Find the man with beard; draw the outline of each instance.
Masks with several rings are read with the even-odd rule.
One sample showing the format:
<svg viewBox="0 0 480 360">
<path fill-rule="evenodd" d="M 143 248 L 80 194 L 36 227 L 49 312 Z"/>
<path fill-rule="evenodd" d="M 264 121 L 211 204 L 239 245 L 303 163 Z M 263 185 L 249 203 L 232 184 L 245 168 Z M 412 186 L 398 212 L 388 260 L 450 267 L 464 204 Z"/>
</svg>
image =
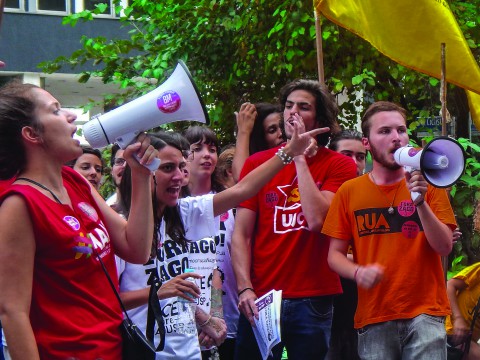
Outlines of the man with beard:
<svg viewBox="0 0 480 360">
<path fill-rule="evenodd" d="M 327 212 L 334 194 L 343 182 L 356 176 L 356 167 L 352 160 L 325 147 L 329 134 L 323 134 L 317 139 L 319 147 L 317 154 L 309 158 L 303 155 L 298 156 L 293 159 L 283 156 L 283 144 L 254 154 L 247 159 L 241 174 L 241 178 L 277 153 L 286 165 L 256 196 L 241 204 L 237 211 L 232 243 L 232 262 L 236 277 L 241 315 L 238 326 L 235 359 L 262 359 L 253 333 L 254 317 L 258 317 L 258 309 L 253 301 L 273 289 L 282 290 L 281 331 L 282 342 L 273 348 L 273 359 L 280 359 L 284 345 L 291 359 L 323 359 L 328 349 L 332 316 L 332 297 L 341 292 L 339 278 L 327 265 L 328 241 L 320 232 Z M 316 81 L 308 80 L 296 80 L 283 87 L 280 94 L 286 137 L 290 139 L 297 121 L 307 131 L 321 127 L 328 127 L 332 133 L 340 130 L 336 120 L 338 108 L 333 97 L 325 86 Z"/>
<path fill-rule="evenodd" d="M 336 194 L 327 216 L 322 232 L 331 238 L 328 258 L 329 266 L 341 276 L 356 281 L 358 289 L 358 304 L 355 316 L 355 327 L 358 331 L 358 349 L 361 359 L 446 359 L 446 335 L 443 323 L 445 317 L 450 311 L 441 261 L 441 257 L 449 254 L 452 248 L 452 231 L 456 228 L 454 215 L 445 190 L 429 186 L 419 170 L 408 174 L 393 160 L 395 150 L 408 144 L 406 120 L 406 111 L 398 105 L 388 102 L 376 102 L 369 107 L 362 118 L 363 141 L 366 149 L 372 153 L 373 167 L 372 172 L 345 183 Z M 348 244 L 353 246 L 353 261 L 346 258 Z M 417 192 L 421 195 L 413 202 L 410 192 Z"/>
</svg>

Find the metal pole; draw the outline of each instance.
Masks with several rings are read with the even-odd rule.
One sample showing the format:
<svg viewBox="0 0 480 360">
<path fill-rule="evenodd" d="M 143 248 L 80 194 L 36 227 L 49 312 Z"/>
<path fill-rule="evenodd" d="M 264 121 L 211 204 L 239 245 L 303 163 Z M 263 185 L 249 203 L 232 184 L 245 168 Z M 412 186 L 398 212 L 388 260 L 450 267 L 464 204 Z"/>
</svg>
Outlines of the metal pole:
<svg viewBox="0 0 480 360">
<path fill-rule="evenodd" d="M 440 94 L 441 108 L 442 130 L 442 136 L 447 136 L 446 119 L 447 121 L 446 93 L 447 91 L 446 87 L 447 83 L 446 82 L 446 50 L 445 43 L 441 43 L 441 85 Z M 442 259 L 442 263 L 444 274 L 444 278 L 447 282 L 448 262 L 448 256 L 442 256 L 441 261 Z"/>
<path fill-rule="evenodd" d="M 322 36 L 321 25 L 319 17 L 319 15 L 316 9 L 314 9 L 315 22 L 316 36 L 317 58 L 317 62 L 319 81 L 320 83 L 325 84 L 324 70 L 323 57 Z"/>
</svg>

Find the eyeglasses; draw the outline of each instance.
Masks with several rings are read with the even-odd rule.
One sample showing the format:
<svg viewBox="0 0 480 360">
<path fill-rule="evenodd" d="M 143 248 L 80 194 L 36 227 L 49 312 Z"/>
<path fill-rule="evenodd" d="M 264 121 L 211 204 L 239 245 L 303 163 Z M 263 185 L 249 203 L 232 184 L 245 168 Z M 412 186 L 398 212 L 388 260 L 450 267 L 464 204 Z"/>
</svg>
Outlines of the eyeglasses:
<svg viewBox="0 0 480 360">
<path fill-rule="evenodd" d="M 126 162 L 126 160 L 122 158 L 115 158 L 113 164 L 116 166 L 124 166 Z"/>
</svg>

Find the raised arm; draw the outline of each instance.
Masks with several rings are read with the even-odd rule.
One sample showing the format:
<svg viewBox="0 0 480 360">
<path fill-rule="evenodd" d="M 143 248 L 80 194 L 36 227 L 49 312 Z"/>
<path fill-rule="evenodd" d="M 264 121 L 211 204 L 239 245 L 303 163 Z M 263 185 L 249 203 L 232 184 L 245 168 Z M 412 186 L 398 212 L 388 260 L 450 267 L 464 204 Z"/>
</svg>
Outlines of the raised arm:
<svg viewBox="0 0 480 360">
<path fill-rule="evenodd" d="M 232 165 L 232 170 L 234 181 L 238 182 L 242 168 L 246 160 L 249 156 L 250 138 L 257 114 L 255 106 L 248 102 L 241 105 L 240 110 L 236 115 L 237 129 L 238 127 L 235 150 L 235 154 Z"/>
<path fill-rule="evenodd" d="M 273 157 L 252 171 L 239 182 L 235 185 L 215 195 L 213 201 L 214 214 L 217 216 L 236 206 L 240 203 L 250 198 L 258 192 L 268 181 L 272 179 L 279 170 L 283 168 L 284 164 L 283 160 L 278 155 Z M 329 128 L 321 128 L 300 134 L 298 132 L 298 127 L 295 128 L 292 138 L 282 150 L 287 156 L 292 158 L 298 155 L 304 154 L 312 146 L 311 139 L 317 135 L 329 131 Z"/>
<path fill-rule="evenodd" d="M 318 189 L 310 172 L 306 159 L 304 155 L 300 155 L 294 159 L 296 168 L 297 178 L 301 204 L 303 213 L 307 221 L 310 231 L 320 232 L 323 226 L 324 221 L 331 203 L 334 196 L 334 193 L 330 191 L 322 191 Z"/>
<path fill-rule="evenodd" d="M 33 270 L 35 251 L 35 242 L 31 220 L 29 213 L 23 199 L 17 195 L 12 195 L 6 199 L 0 207 L 0 318 L 12 359 L 39 359 L 39 355 L 29 316 L 32 292 Z"/>
<path fill-rule="evenodd" d="M 104 217 L 107 228 L 116 253 L 120 257 L 129 262 L 143 264 L 148 260 L 150 253 L 153 234 L 153 214 L 152 205 L 151 172 L 141 164 L 149 163 L 157 156 L 157 152 L 150 144 L 149 138 L 143 134 L 138 137 L 138 142 L 129 146 L 125 149 L 124 156 L 132 170 L 132 191 L 131 210 L 129 216 L 128 223 L 124 220 L 109 206 L 106 203 L 96 191 L 92 192 Z M 133 157 L 136 152 L 140 157 L 140 162 Z"/>
<path fill-rule="evenodd" d="M 440 255 L 445 256 L 451 252 L 453 245 L 453 231 L 436 216 L 425 199 L 425 195 L 427 191 L 427 183 L 420 171 L 415 171 L 411 173 L 405 172 L 408 187 L 411 192 L 417 192 L 421 195 L 417 198 L 416 203 L 417 211 L 423 227 L 426 238 L 431 247 Z"/>
<path fill-rule="evenodd" d="M 320 232 L 321 230 L 329 208 L 334 196 L 333 191 L 319 190 L 316 184 L 316 180 L 312 176 L 305 155 L 302 154 L 294 158 L 294 162 L 296 167 L 296 171 L 302 211 L 307 221 L 310 231 Z M 337 163 L 340 169 L 346 171 L 341 176 L 340 180 L 346 180 L 354 176 L 354 170 L 352 166 L 351 177 L 349 171 L 345 168 L 343 164 Z M 305 126 L 302 117 L 297 114 L 291 115 L 297 120 L 300 130 L 303 130 Z M 285 124 L 286 130 L 292 126 L 290 122 L 286 122 Z M 332 171 L 333 176 L 338 176 L 339 172 Z"/>
</svg>

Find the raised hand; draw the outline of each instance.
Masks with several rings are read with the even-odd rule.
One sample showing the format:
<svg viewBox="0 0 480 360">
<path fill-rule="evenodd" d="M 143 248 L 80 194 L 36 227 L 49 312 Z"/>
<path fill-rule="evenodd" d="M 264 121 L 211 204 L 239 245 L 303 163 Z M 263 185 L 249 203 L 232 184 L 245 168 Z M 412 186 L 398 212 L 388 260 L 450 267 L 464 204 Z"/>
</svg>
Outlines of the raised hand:
<svg viewBox="0 0 480 360">
<path fill-rule="evenodd" d="M 405 176 L 408 188 L 411 193 L 416 193 L 420 195 L 414 199 L 415 206 L 422 201 L 427 191 L 428 185 L 420 170 L 415 170 L 411 172 L 405 172 Z"/>
<path fill-rule="evenodd" d="M 151 174 L 151 170 L 150 170 L 144 166 L 151 164 L 157 158 L 158 152 L 150 143 L 150 139 L 147 135 L 142 133 L 137 137 L 136 141 L 125 148 L 124 156 L 133 172 L 134 171 L 141 171 L 147 174 Z"/>
<path fill-rule="evenodd" d="M 314 129 L 310 131 L 301 133 L 299 132 L 305 127 L 300 124 L 301 123 L 295 122 L 293 124 L 293 132 L 292 136 L 290 140 L 285 147 L 284 150 L 289 156 L 293 157 L 301 155 L 309 154 L 312 147 L 314 148 L 317 146 L 314 138 L 318 135 L 324 133 L 329 132 L 330 128 L 326 127 Z"/>
<path fill-rule="evenodd" d="M 243 132 L 249 135 L 251 134 L 257 116 L 257 112 L 255 106 L 248 102 L 241 104 L 239 113 L 235 112 L 236 117 L 236 121 L 238 129 L 238 133 Z"/>
</svg>

